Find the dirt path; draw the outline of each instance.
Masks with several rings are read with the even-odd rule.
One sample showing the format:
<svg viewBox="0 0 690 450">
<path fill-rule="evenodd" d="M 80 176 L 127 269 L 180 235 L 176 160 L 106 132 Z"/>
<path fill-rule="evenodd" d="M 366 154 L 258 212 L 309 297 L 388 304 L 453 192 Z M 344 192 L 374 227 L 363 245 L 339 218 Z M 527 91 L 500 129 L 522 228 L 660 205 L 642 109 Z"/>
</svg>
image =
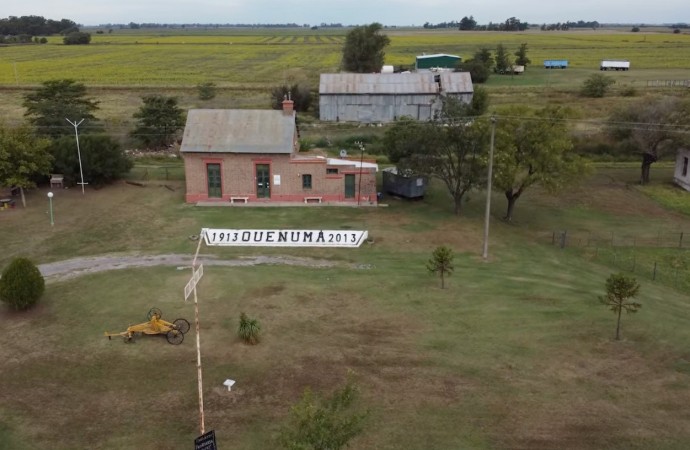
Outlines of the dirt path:
<svg viewBox="0 0 690 450">
<path fill-rule="evenodd" d="M 39 269 L 48 282 L 62 281 L 84 275 L 113 270 L 140 267 L 167 266 L 175 266 L 179 269 L 191 269 L 192 256 L 180 254 L 167 254 L 165 255 L 107 255 L 79 258 L 38 265 Z M 369 268 L 364 266 L 317 259 L 288 256 L 262 256 L 242 257 L 235 259 L 226 260 L 207 255 L 200 255 L 198 261 L 207 266 L 251 266 L 264 264 L 275 265 L 279 264 L 308 267 L 318 267 L 325 268 L 338 266 L 359 269 Z"/>
</svg>

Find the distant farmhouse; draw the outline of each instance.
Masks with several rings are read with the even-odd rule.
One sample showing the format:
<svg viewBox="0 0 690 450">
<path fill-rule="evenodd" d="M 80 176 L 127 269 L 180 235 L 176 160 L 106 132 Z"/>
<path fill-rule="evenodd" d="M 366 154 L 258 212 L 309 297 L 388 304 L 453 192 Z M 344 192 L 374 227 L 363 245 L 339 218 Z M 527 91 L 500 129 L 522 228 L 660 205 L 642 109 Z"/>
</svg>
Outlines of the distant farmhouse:
<svg viewBox="0 0 690 450">
<path fill-rule="evenodd" d="M 369 123 L 384 123 L 391 122 L 403 116 L 407 116 L 417 120 L 430 120 L 441 110 L 440 96 L 447 96 L 456 98 L 466 103 L 470 103 L 473 95 L 473 87 L 469 73 L 448 71 L 437 73 L 425 71 L 420 73 L 398 73 L 360 74 L 352 73 L 320 74 L 319 99 L 320 120 Z"/>
<path fill-rule="evenodd" d="M 425 55 L 417 56 L 415 62 L 415 69 L 417 72 L 424 71 L 430 71 L 436 69 L 454 69 L 460 63 L 462 59 L 460 56 L 445 54 L 434 54 L 430 55 Z"/>
<path fill-rule="evenodd" d="M 299 204 L 324 203 L 377 204 L 376 175 L 378 167 L 375 163 L 313 155 L 300 154 L 293 102 L 287 99 L 283 104 L 283 110 L 242 110 L 198 109 L 189 111 L 180 150 L 184 159 L 186 186 L 186 202 L 191 203 L 207 202 L 254 203 L 290 202 Z"/>
</svg>

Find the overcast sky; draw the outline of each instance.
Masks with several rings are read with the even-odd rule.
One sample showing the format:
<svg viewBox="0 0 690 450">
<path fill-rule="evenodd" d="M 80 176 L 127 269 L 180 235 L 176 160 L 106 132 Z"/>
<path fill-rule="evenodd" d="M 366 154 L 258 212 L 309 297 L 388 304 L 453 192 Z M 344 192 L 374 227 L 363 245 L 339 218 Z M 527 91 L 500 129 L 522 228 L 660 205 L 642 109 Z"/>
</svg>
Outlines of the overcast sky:
<svg viewBox="0 0 690 450">
<path fill-rule="evenodd" d="M 291 23 L 316 25 L 323 23 L 364 24 L 376 21 L 386 25 L 421 25 L 425 22 L 435 23 L 460 19 L 472 15 L 478 23 L 501 22 L 510 17 L 515 17 L 524 22 L 536 24 L 583 20 L 604 23 L 641 23 L 648 24 L 690 22 L 690 8 L 687 0 L 522 0 L 318 0 L 199 0 L 193 1 L 163 0 L 15 0 L 3 2 L 0 17 L 34 15 L 56 20 L 67 18 L 83 25 L 95 25 L 109 23 Z"/>
</svg>

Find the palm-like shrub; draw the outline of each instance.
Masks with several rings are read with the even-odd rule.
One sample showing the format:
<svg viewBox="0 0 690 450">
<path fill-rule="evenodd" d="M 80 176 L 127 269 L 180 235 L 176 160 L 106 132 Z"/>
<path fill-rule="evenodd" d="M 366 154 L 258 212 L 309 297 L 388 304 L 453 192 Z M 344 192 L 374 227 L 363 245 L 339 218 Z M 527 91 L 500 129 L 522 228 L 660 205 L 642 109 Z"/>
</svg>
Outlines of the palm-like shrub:
<svg viewBox="0 0 690 450">
<path fill-rule="evenodd" d="M 25 310 L 31 307 L 37 303 L 45 291 L 45 282 L 43 277 L 38 268 L 29 260 L 25 258 L 15 258 L 3 272 L 0 281 L 0 300 L 6 303 L 12 308 L 16 310 Z"/>
<path fill-rule="evenodd" d="M 260 326 L 257 319 L 251 319 L 243 312 L 240 316 L 240 321 L 238 331 L 238 336 L 246 343 L 252 345 L 257 344 L 259 341 Z"/>
</svg>

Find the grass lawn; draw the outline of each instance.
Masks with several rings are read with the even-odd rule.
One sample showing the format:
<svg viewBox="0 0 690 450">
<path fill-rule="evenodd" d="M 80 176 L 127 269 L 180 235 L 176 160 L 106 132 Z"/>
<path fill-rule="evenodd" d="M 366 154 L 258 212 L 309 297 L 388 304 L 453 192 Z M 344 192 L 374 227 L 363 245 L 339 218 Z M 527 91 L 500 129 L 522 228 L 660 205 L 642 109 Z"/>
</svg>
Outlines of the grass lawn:
<svg viewBox="0 0 690 450">
<path fill-rule="evenodd" d="M 348 370 L 354 370 L 362 395 L 362 406 L 371 410 L 364 432 L 353 441 L 351 448 L 686 449 L 690 444 L 690 353 L 690 296 L 668 284 L 641 278 L 640 313 L 622 317 L 622 341 L 614 342 L 615 316 L 598 302 L 607 276 L 618 269 L 604 261 L 592 261 L 576 248 L 551 246 L 551 231 L 649 236 L 664 231 L 690 230 L 690 217 L 661 205 L 650 192 L 663 187 L 672 170 L 665 166 L 652 169 L 653 186 L 642 191 L 635 186 L 638 167 L 602 168 L 582 185 L 554 197 L 535 190 L 520 199 L 512 225 L 500 221 L 506 201 L 496 192 L 493 200 L 490 260 L 481 261 L 483 193 L 472 194 L 460 218 L 453 216 L 447 195 L 435 185 L 423 201 L 407 202 L 386 197 L 387 208 L 198 208 L 184 204 L 180 181 L 149 181 L 146 187 L 119 184 L 96 191 L 63 190 L 55 194 L 55 227 L 50 227 L 45 189 L 29 193 L 27 209 L 0 211 L 0 266 L 16 255 L 28 255 L 38 263 L 106 253 L 193 253 L 197 245 L 187 237 L 207 227 L 367 229 L 375 241 L 358 249 L 202 249 L 228 259 L 261 254 L 305 256 L 345 263 L 332 268 L 309 268 L 279 265 L 248 267 L 206 267 L 200 288 L 206 428 L 215 430 L 220 448 L 254 449 L 275 448 L 275 435 L 305 388 L 327 393 L 344 383 Z M 144 449 L 189 447 L 198 431 L 194 334 L 189 334 L 181 346 L 170 346 L 163 338 L 145 337 L 130 345 L 105 339 L 102 332 L 120 330 L 142 321 L 150 306 L 161 308 L 166 319 L 193 318 L 193 306 L 181 299 L 190 271 L 171 267 L 117 270 L 49 284 L 43 302 L 30 312 L 18 314 L 0 307 L 0 449 Z M 445 289 L 424 268 L 433 248 L 444 243 L 455 250 L 455 270 Z M 260 320 L 264 337 L 257 347 L 241 344 L 235 334 L 241 311 Z M 230 394 L 221 384 L 228 377 L 238 381 Z"/>
</svg>

